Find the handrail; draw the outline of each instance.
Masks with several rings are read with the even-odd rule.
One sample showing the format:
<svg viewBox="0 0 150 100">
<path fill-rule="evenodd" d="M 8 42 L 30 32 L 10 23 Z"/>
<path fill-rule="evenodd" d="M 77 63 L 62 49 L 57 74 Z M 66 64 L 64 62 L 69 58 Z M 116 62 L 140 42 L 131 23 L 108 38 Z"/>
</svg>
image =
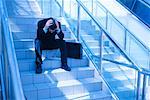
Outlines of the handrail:
<svg viewBox="0 0 150 100">
<path fill-rule="evenodd" d="M 145 74 L 146 75 L 150 75 L 150 71 L 139 67 L 138 66 L 132 59 L 132 58 L 128 56 L 126 52 L 122 49 L 120 45 L 116 42 L 115 41 L 111 35 L 107 33 L 109 32 L 99 23 L 98 23 L 97 19 L 93 17 L 93 16 L 87 9 L 84 5 L 80 0 L 76 0 L 84 10 L 91 18 L 92 20 L 93 18 L 93 20 L 98 27 L 103 30 L 105 35 L 108 37 L 111 42 L 113 42 L 113 44 L 122 52 L 120 53 L 124 53 L 123 54 L 127 60 L 131 62 L 136 68 L 136 69 L 134 67 L 132 68 L 138 71 L 141 73 Z"/>
<path fill-rule="evenodd" d="M 148 5 L 150 6 L 150 3 L 146 2 L 148 1 L 142 0 L 144 2 Z"/>
<path fill-rule="evenodd" d="M 136 100 L 139 100 L 140 86 L 140 81 L 141 79 L 140 74 L 144 74 L 143 84 L 142 99 L 143 100 L 145 97 L 145 92 L 146 86 L 143 85 L 146 84 L 146 75 L 150 76 L 150 71 L 146 69 L 138 67 L 136 63 L 125 53 L 127 52 L 123 50 L 125 49 L 122 49 L 120 45 L 116 42 L 115 41 L 111 35 L 109 34 L 108 33 L 108 32 L 101 24 L 97 22 L 96 18 L 94 18 L 92 14 L 91 14 L 80 0 L 75 0 L 79 3 L 77 4 L 83 8 L 83 9 L 95 23 L 103 32 L 110 41 L 113 42 L 113 43 L 120 51 L 125 57 L 126 59 L 132 63 L 133 67 L 129 66 L 130 65 L 124 67 L 126 67 L 131 68 L 138 71 L 138 78 L 137 82 L 136 95 L 137 93 L 136 98 Z M 108 83 L 103 76 L 102 74 L 102 78 L 104 82 L 105 80 L 104 84 L 105 83 L 109 89 L 110 93 L 111 91 L 111 95 L 114 99 L 118 99 L 118 98 Z M 102 58 L 101 61 L 102 59 L 113 63 L 119 64 L 123 64 L 124 66 L 124 64 L 119 62 L 108 59 L 106 59 Z M 97 66 L 96 67 L 95 63 L 93 63 L 93 60 L 92 62 L 97 70 L 99 73 L 100 75 L 101 73 L 101 72 Z"/>
<path fill-rule="evenodd" d="M 129 32 L 129 34 L 131 34 L 135 39 L 136 40 L 146 49 L 149 51 L 150 51 L 150 48 L 145 45 L 145 43 L 144 43 L 140 40 L 129 30 L 115 17 L 110 11 L 106 9 L 106 7 L 102 5 L 99 1 L 95 0 L 99 3 L 97 4 L 101 4 L 99 5 L 101 6 L 114 18 L 125 30 Z M 149 28 L 148 30 L 150 30 Z"/>
<path fill-rule="evenodd" d="M 2 95 L 3 100 L 6 100 L 6 96 L 5 91 L 6 93 L 5 89 L 5 85 L 3 77 L 3 73 L 4 74 L 2 70 L 3 70 L 2 67 L 3 66 L 2 63 L 2 56 L 0 54 L 0 73 L 1 83 Z"/>
<path fill-rule="evenodd" d="M 121 47 L 122 46 L 118 46 L 120 45 L 116 42 L 115 41 L 109 33 L 108 35 L 108 31 L 99 23 L 98 24 L 96 17 L 95 19 L 91 13 L 90 15 L 90 13 L 86 8 L 83 3 L 79 0 L 76 0 L 84 10 L 91 18 L 92 20 L 93 18 L 93 20 L 98 27 L 103 30 L 105 35 L 109 38 L 112 43 L 113 41 L 113 43 L 121 52 L 121 54 L 122 52 L 125 57 L 126 59 L 127 57 L 127 61 L 128 60 L 137 68 L 135 70 L 139 71 L 141 73 L 148 75 L 150 75 L 150 71 L 149 70 L 138 67 L 138 66 L 127 54 Z"/>
<path fill-rule="evenodd" d="M 10 70 L 9 69 L 10 74 L 9 72 L 10 75 L 9 75 L 11 79 L 13 88 L 14 91 L 10 91 L 13 92 L 14 92 L 14 93 L 13 97 L 15 97 L 10 99 L 19 100 L 25 100 L 25 99 L 22 87 L 20 76 L 18 66 L 16 55 L 14 46 L 13 41 L 12 35 L 10 30 L 9 28 L 8 19 L 8 15 L 5 2 L 6 1 L 2 0 L 0 2 L 1 2 L 2 10 L 1 8 L 2 18 L 2 25 L 5 25 L 4 32 L 4 40 L 6 41 L 4 41 L 6 44 L 6 50 L 8 57 L 9 55 L 8 60 L 9 66 L 8 66 Z"/>
<path fill-rule="evenodd" d="M 91 49 L 89 49 L 82 36 L 81 39 L 81 40 L 85 42 L 83 42 L 84 44 L 88 49 L 89 52 L 86 51 L 85 49 L 85 52 L 86 54 L 89 59 L 95 67 L 96 69 L 99 73 L 103 80 L 101 80 L 105 82 L 103 83 L 108 87 L 110 92 L 111 92 L 112 97 L 116 99 L 116 100 L 120 100 L 119 99 L 114 92 L 109 84 L 101 74 L 100 70 L 99 69 L 92 59 L 89 55 L 89 53 L 90 52 L 93 56 L 94 54 L 92 50 L 91 52 Z M 95 57 L 96 56 L 94 56 L 94 57 Z"/>
<path fill-rule="evenodd" d="M 105 35 L 111 40 L 109 41 L 112 41 L 117 48 L 122 52 L 127 59 L 128 61 L 132 62 L 132 64 L 136 66 L 139 71 L 142 71 L 142 69 L 136 65 L 133 61 L 132 59 L 131 61 L 131 59 L 124 50 L 120 47 L 118 43 L 116 42 L 115 41 L 109 33 L 108 35 L 108 32 L 101 24 L 97 22 L 96 17 L 95 19 L 91 13 L 90 15 L 90 13 L 82 3 L 81 1 L 77 0 L 76 0 L 85 11 L 93 20 L 99 28 L 103 30 Z"/>
</svg>

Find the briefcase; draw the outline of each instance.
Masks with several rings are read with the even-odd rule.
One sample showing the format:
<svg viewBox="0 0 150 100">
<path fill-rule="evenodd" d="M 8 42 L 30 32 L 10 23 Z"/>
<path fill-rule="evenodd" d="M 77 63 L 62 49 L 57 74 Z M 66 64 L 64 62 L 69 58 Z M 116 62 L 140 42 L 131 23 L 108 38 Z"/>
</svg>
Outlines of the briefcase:
<svg viewBox="0 0 150 100">
<path fill-rule="evenodd" d="M 67 54 L 68 57 L 70 58 L 81 59 L 82 57 L 83 52 L 81 43 L 70 42 L 66 42 Z"/>
</svg>

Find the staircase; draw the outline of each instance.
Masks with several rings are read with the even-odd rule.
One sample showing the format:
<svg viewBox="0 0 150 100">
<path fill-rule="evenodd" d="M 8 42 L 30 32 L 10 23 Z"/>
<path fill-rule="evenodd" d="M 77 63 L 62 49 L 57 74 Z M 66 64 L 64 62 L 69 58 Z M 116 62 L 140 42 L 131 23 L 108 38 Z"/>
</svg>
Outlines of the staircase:
<svg viewBox="0 0 150 100">
<path fill-rule="evenodd" d="M 111 99 L 111 97 L 108 92 L 105 88 L 103 90 L 103 85 L 101 79 L 98 75 L 95 75 L 95 69 L 89 65 L 89 62 L 85 54 L 84 54 L 82 59 L 74 59 L 68 58 L 68 65 L 72 68 L 72 72 L 67 72 L 62 69 L 58 68 L 60 67 L 60 55 L 59 50 L 45 51 L 43 53 L 43 62 L 42 66 L 43 70 L 44 70 L 42 74 L 35 74 L 35 62 L 34 41 L 34 36 L 36 32 L 36 24 L 39 19 L 34 18 L 14 17 L 9 18 L 10 22 L 11 29 L 13 33 L 13 37 L 18 61 L 21 78 L 24 92 L 28 100 L 51 99 L 57 100 L 72 99 L 103 99 L 105 98 L 109 100 Z M 65 35 L 65 40 L 68 41 L 76 41 L 72 38 L 71 34 L 62 22 L 62 29 Z M 34 21 L 36 22 L 31 22 Z"/>
<path fill-rule="evenodd" d="M 116 64 L 106 61 L 102 61 L 102 75 L 103 75 L 105 79 L 116 94 L 119 98 L 121 100 L 134 100 L 135 96 L 135 92 L 136 78 L 136 71 L 132 69 L 128 68 L 127 67 Z M 92 24 L 91 20 L 81 20 L 81 37 L 83 40 L 87 45 L 93 53 L 97 58 L 100 57 L 100 49 L 99 40 L 100 36 L 99 36 L 100 30 L 99 32 L 93 24 Z M 103 49 L 102 54 L 104 59 L 105 58 L 110 59 L 114 61 L 120 61 L 125 63 L 129 63 L 112 44 L 106 37 L 103 37 Z M 99 66 L 99 58 L 98 60 L 94 62 L 97 63 Z M 98 31 L 99 33 L 97 33 Z"/>
<path fill-rule="evenodd" d="M 43 62 L 42 66 L 43 70 L 43 74 L 35 74 L 35 62 L 34 41 L 36 33 L 36 25 L 39 20 L 44 18 L 39 16 L 37 13 L 38 18 L 34 16 L 36 14 L 35 11 L 33 15 L 33 17 L 31 13 L 27 13 L 30 15 L 27 15 L 23 13 L 21 13 L 22 9 L 20 8 L 19 13 L 12 14 L 11 10 L 13 7 L 13 11 L 18 10 L 18 8 L 16 9 L 12 6 L 8 7 L 9 18 L 9 22 L 13 37 L 15 48 L 21 79 L 25 96 L 28 100 L 64 100 L 68 99 L 77 100 L 85 100 L 89 99 L 96 100 L 102 100 L 106 99 L 107 100 L 111 100 L 112 98 L 108 90 L 104 84 L 103 83 L 101 78 L 93 66 L 90 62 L 85 54 L 84 53 L 82 59 L 74 59 L 68 58 L 68 65 L 73 69 L 69 72 L 68 72 L 60 68 L 61 63 L 60 62 L 60 54 L 59 50 L 44 51 L 42 56 Z M 62 19 L 64 18 L 59 18 L 60 21 L 61 19 L 62 26 L 61 26 L 63 31 L 65 35 L 65 40 L 74 42 L 76 41 L 73 37 L 71 31 L 66 26 L 66 22 Z M 26 2 L 30 3 L 32 2 L 28 1 L 23 0 L 18 2 L 23 5 L 25 1 Z M 32 12 L 32 11 L 29 6 L 24 5 L 24 9 L 27 9 Z M 13 1 L 12 0 L 11 3 L 17 3 L 18 1 L 17 2 Z M 36 3 L 36 1 L 32 0 L 30 0 L 34 3 Z M 10 3 L 10 1 L 5 2 L 8 3 L 6 4 Z"/>
<path fill-rule="evenodd" d="M 7 6 L 8 11 L 9 15 L 9 22 L 13 37 L 18 64 L 24 92 L 25 96 L 28 100 L 64 100 L 68 99 L 75 100 L 102 100 L 106 99 L 107 100 L 111 100 L 112 98 L 107 88 L 103 82 L 97 71 L 93 66 L 85 53 L 83 55 L 82 59 L 74 59 L 68 58 L 68 65 L 72 68 L 71 72 L 68 72 L 60 68 L 61 63 L 60 62 L 60 54 L 59 50 L 44 51 L 42 56 L 43 62 L 42 66 L 43 70 L 43 74 L 35 74 L 35 60 L 34 41 L 36 34 L 36 25 L 38 21 L 44 18 L 39 7 L 36 0 L 32 0 L 26 1 L 27 0 L 17 1 L 11 1 L 7 0 L 6 4 L 14 4 L 18 3 L 19 8 L 12 6 Z M 135 97 L 135 86 L 134 88 L 136 77 L 136 72 L 128 68 L 112 63 L 106 61 L 102 61 L 102 67 L 103 65 L 102 74 L 103 76 L 110 86 L 114 91 L 120 100 L 133 100 Z M 99 32 L 91 22 L 84 19 L 81 23 L 82 32 L 81 37 L 88 46 L 95 56 L 99 57 L 99 48 L 100 50 L 99 43 Z M 124 63 L 125 61 L 124 56 L 120 55 L 116 48 L 115 48 L 107 39 L 103 41 L 103 54 L 102 52 L 104 58 L 109 58 L 115 60 L 121 60 L 118 58 L 123 58 Z M 76 42 L 76 41 L 66 21 L 62 18 L 58 18 L 62 24 L 62 29 L 65 35 L 65 40 L 68 41 Z M 35 5 L 32 9 L 29 4 Z M 95 63 L 99 64 L 98 59 Z M 27 4 L 29 5 L 22 5 Z M 24 12 L 22 11 L 27 10 Z"/>
</svg>

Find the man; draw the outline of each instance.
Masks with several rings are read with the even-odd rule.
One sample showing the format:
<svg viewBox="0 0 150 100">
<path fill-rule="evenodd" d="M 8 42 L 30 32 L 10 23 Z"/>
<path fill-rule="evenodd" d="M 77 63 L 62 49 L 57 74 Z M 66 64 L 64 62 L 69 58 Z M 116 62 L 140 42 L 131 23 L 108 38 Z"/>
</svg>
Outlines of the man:
<svg viewBox="0 0 150 100">
<path fill-rule="evenodd" d="M 67 71 L 70 71 L 71 70 L 69 66 L 68 68 L 67 61 L 67 54 L 66 43 L 64 39 L 63 41 L 64 35 L 64 34 L 61 29 L 61 25 L 60 22 L 52 18 L 49 18 L 41 20 L 38 22 L 37 37 L 35 40 L 35 44 L 36 60 L 36 72 L 37 74 L 42 73 L 42 66 L 41 68 L 42 61 L 42 57 L 41 59 L 42 54 L 42 50 L 46 50 L 57 49 L 59 48 L 61 53 L 61 68 Z"/>
</svg>

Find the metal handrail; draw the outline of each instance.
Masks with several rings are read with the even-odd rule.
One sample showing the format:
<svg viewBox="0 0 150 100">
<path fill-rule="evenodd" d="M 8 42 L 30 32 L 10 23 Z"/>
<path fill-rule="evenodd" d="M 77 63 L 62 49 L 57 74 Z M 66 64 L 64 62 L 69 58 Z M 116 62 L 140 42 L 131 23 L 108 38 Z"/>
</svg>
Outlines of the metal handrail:
<svg viewBox="0 0 150 100">
<path fill-rule="evenodd" d="M 126 59 L 132 63 L 133 67 L 129 66 L 129 65 L 125 67 L 131 68 L 138 71 L 138 78 L 137 83 L 136 100 L 139 100 L 140 96 L 140 86 L 141 76 L 139 75 L 144 74 L 144 77 L 147 75 L 150 76 L 150 72 L 149 70 L 138 67 L 136 63 L 130 58 L 124 50 L 125 49 L 122 49 L 120 45 L 116 42 L 115 41 L 109 33 L 108 35 L 108 31 L 99 23 L 98 22 L 93 16 L 87 9 L 84 5 L 80 0 L 75 0 L 79 3 L 77 4 L 80 5 L 83 9 L 90 17 L 95 23 L 103 32 L 110 41 L 113 42 L 113 43 L 120 51 L 125 57 Z M 114 92 L 105 79 L 105 78 L 102 77 L 103 81 L 105 81 L 105 83 L 110 90 L 111 92 L 111 94 L 114 99 L 118 99 L 118 98 Z M 145 98 L 146 85 L 145 87 L 144 85 L 146 82 L 146 78 L 143 79 L 143 87 L 142 96 L 142 100 Z M 123 64 L 122 63 L 115 61 L 107 59 L 103 59 L 103 60 L 109 61 L 113 63 L 119 64 Z M 99 71 L 99 67 L 98 69 L 96 65 L 95 64 L 95 68 Z M 101 75 L 101 72 L 99 72 L 100 73 Z"/>
<path fill-rule="evenodd" d="M 95 17 L 91 14 L 80 0 L 76 0 L 76 1 L 78 4 L 78 12 L 79 14 L 80 5 L 83 9 L 90 17 L 96 24 L 101 30 L 102 28 L 102 30 L 106 36 L 106 38 L 107 36 L 112 43 L 113 41 L 113 43 L 120 51 L 125 57 L 128 61 L 129 60 L 132 65 L 127 64 L 123 63 L 122 63 L 108 59 L 103 58 L 100 60 L 105 60 L 110 62 L 123 65 L 129 68 L 131 68 L 137 70 L 138 72 L 137 88 L 136 95 L 137 93 L 136 100 L 139 100 L 140 86 L 141 77 L 140 76 L 141 74 L 148 75 L 150 76 L 150 71 L 148 70 L 144 70 L 144 69 L 137 66 L 135 62 L 133 62 L 133 60 L 128 56 L 124 50 L 125 49 L 122 49 L 120 45 L 115 41 L 114 40 L 110 34 L 108 34 L 108 31 L 99 23 L 98 22 L 96 18 L 93 18 Z M 101 75 L 102 79 L 108 88 L 110 92 L 112 97 L 117 100 L 118 100 L 118 97 L 117 96 L 112 89 L 109 84 L 101 74 L 101 70 L 99 70 L 98 66 L 97 66 L 95 62 L 94 64 L 94 61 L 90 59 L 89 55 L 87 54 L 88 57 L 92 62 L 99 73 Z M 142 98 L 144 97 L 145 91 L 145 86 L 143 86 L 143 89 L 142 96 L 143 94 Z M 145 80 L 143 80 L 143 83 L 145 83 Z M 80 17 L 77 19 L 80 20 Z M 62 12 L 65 13 L 65 11 Z M 80 16 L 80 14 L 77 15 Z M 80 24 L 79 22 L 78 24 Z M 78 28 L 77 30 L 79 30 Z M 132 66 L 133 64 L 133 68 Z"/>
<path fill-rule="evenodd" d="M 10 68 L 9 72 L 10 72 L 9 74 L 11 75 L 9 75 L 12 82 L 12 84 L 11 84 L 13 87 L 13 91 L 10 92 L 14 92 L 14 93 L 13 97 L 15 97 L 10 99 L 19 100 L 25 100 L 25 99 L 22 87 L 20 76 L 18 66 L 18 64 L 15 51 L 13 40 L 11 32 L 9 28 L 8 19 L 8 15 L 5 2 L 6 1 L 2 0 L 0 2 L 1 2 L 2 10 L 1 8 L 2 18 L 2 25 L 4 25 L 4 40 L 6 41 L 2 41 L 6 43 L 6 52 L 9 57 L 8 56 L 9 70 Z"/>
<path fill-rule="evenodd" d="M 95 0 L 99 3 L 97 4 L 101 4 L 99 5 L 102 6 L 114 19 L 127 31 L 129 32 L 127 33 L 131 33 L 129 34 L 135 38 L 135 40 L 136 40 L 146 49 L 149 51 L 150 51 L 150 48 L 146 46 L 147 45 L 140 40 L 129 30 L 115 17 L 110 11 L 106 9 L 106 7 L 102 5 L 99 1 Z M 148 30 L 150 30 L 149 28 Z"/>
<path fill-rule="evenodd" d="M 91 18 L 99 28 L 103 30 L 105 35 L 108 37 L 111 42 L 113 42 L 113 44 L 122 52 L 120 53 L 124 53 L 123 54 L 127 60 L 131 62 L 136 68 L 135 70 L 139 71 L 141 73 L 148 75 L 150 75 L 150 71 L 149 70 L 138 67 L 138 65 L 131 59 L 132 58 L 128 56 L 126 52 L 122 49 L 120 45 L 116 42 L 115 41 L 111 35 L 107 33 L 109 32 L 99 23 L 98 23 L 97 19 L 93 17 L 93 16 L 87 9 L 84 5 L 80 0 L 76 0 L 84 10 Z"/>
<path fill-rule="evenodd" d="M 76 0 L 84 10 L 91 18 L 99 28 L 103 30 L 105 35 L 109 38 L 109 40 L 113 42 L 113 43 L 124 55 L 127 59 L 128 61 L 132 62 L 132 64 L 136 66 L 139 71 L 142 71 L 142 69 L 136 65 L 137 64 L 132 61 L 134 60 L 131 60 L 131 59 L 127 54 L 121 47 L 122 46 L 118 46 L 120 45 L 116 42 L 115 41 L 111 35 L 107 33 L 109 32 L 99 23 L 98 22 L 96 19 L 96 17 L 95 19 L 91 13 L 90 15 L 90 13 L 86 8 L 84 5 L 85 4 L 81 4 L 83 3 L 79 0 Z"/>
</svg>

